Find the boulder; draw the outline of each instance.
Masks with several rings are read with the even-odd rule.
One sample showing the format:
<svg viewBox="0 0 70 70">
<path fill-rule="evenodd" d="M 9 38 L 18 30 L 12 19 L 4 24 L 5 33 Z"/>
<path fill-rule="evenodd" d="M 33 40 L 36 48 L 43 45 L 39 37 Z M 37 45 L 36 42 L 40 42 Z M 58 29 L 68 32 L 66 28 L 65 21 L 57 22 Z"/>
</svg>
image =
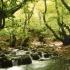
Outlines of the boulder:
<svg viewBox="0 0 70 70">
<path fill-rule="evenodd" d="M 19 57 L 16 56 L 11 58 L 13 66 L 19 65 L 18 64 L 18 60 L 22 58 L 18 56 Z"/>
<path fill-rule="evenodd" d="M 44 53 L 44 57 L 47 58 L 48 58 L 52 55 L 49 53 Z"/>
<path fill-rule="evenodd" d="M 18 65 L 22 65 L 31 64 L 32 62 L 31 57 L 28 55 L 23 55 L 23 57 L 22 55 L 20 59 L 18 59 Z"/>
<path fill-rule="evenodd" d="M 8 59 L 5 57 L 0 57 L 0 68 L 5 68 L 12 67 L 12 61 Z"/>
<path fill-rule="evenodd" d="M 38 52 L 38 54 L 41 58 L 42 56 L 42 52 Z"/>
<path fill-rule="evenodd" d="M 31 56 L 33 60 L 37 60 L 40 59 L 40 55 L 39 57 L 38 53 L 34 53 L 32 54 L 31 55 Z"/>
<path fill-rule="evenodd" d="M 18 58 L 16 59 L 12 59 L 12 62 L 13 66 L 17 66 L 18 64 Z"/>
</svg>

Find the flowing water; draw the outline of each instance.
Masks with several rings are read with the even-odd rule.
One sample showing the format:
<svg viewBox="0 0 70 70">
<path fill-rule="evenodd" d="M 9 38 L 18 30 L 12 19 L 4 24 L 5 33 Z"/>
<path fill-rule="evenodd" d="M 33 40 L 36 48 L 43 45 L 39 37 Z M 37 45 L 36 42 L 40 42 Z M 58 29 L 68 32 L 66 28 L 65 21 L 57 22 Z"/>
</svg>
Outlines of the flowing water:
<svg viewBox="0 0 70 70">
<path fill-rule="evenodd" d="M 59 60 L 48 59 L 45 61 L 40 61 L 32 60 L 32 64 L 26 65 L 15 66 L 8 68 L 2 69 L 4 68 L 0 69 L 1 70 L 66 70 L 65 67 L 61 66 L 64 65 L 62 63 L 60 64 L 61 63 L 57 61 Z"/>
<path fill-rule="evenodd" d="M 47 69 L 48 65 L 53 61 L 48 59 L 45 61 L 38 61 L 34 60 L 33 59 L 32 64 L 26 65 L 14 66 L 9 68 L 3 69 L 4 68 L 0 69 L 1 70 L 46 70 L 44 68 L 46 67 Z M 54 60 L 53 63 L 55 62 Z"/>
<path fill-rule="evenodd" d="M 65 65 L 63 61 L 58 58 L 53 59 L 51 58 L 44 58 L 44 56 L 42 52 L 42 56 L 41 60 L 32 60 L 32 64 L 24 65 L 19 65 L 18 67 L 17 62 L 16 60 L 14 64 L 14 61 L 12 61 L 13 65 L 12 67 L 6 68 L 0 68 L 0 70 L 67 70 Z M 20 55 L 23 55 L 21 54 L 20 53 L 20 52 L 17 53 Z M 21 51 L 22 54 L 23 51 Z M 25 53 L 23 53 L 23 54 L 24 54 Z"/>
</svg>

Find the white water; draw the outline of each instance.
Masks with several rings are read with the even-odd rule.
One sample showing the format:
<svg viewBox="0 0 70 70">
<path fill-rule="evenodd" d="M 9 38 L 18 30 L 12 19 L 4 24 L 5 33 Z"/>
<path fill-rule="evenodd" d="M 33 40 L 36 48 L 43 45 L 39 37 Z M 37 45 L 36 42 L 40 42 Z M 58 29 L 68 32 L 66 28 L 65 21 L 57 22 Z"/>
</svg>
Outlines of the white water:
<svg viewBox="0 0 70 70">
<path fill-rule="evenodd" d="M 28 65 L 25 65 L 15 66 L 5 69 L 0 69 L 1 70 L 43 70 L 45 66 L 46 68 L 50 62 L 49 60 L 45 61 L 34 61 L 33 59 L 32 64 Z"/>
</svg>

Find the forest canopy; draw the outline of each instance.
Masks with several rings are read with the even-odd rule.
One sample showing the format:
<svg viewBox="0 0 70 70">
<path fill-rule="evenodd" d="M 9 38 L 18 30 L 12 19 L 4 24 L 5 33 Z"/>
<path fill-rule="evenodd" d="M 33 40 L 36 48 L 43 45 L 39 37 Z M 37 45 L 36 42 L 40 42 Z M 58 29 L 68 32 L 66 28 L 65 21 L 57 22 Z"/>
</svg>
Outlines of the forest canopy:
<svg viewBox="0 0 70 70">
<path fill-rule="evenodd" d="M 51 38 L 51 36 L 53 40 L 53 38 L 61 41 L 65 44 L 69 44 L 70 42 L 70 26 L 69 28 L 70 24 L 69 25 L 70 18 L 69 20 L 70 16 L 69 14 L 70 9 L 70 5 L 69 7 L 70 1 L 68 0 L 58 0 L 60 1 L 56 0 L 0 0 L 0 35 L 9 35 L 10 38 L 11 35 L 15 35 L 18 38 L 22 38 L 33 35 L 32 33 L 36 33 L 34 34 L 38 33 L 39 35 L 46 36 L 46 37 Z"/>
</svg>

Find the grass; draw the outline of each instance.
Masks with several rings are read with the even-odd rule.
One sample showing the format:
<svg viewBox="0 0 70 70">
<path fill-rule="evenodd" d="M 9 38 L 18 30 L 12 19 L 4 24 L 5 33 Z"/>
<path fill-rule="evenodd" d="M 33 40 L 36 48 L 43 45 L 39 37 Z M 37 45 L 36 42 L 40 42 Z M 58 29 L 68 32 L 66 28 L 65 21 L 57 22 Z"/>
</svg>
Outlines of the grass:
<svg viewBox="0 0 70 70">
<path fill-rule="evenodd" d="M 64 62 L 59 59 L 57 59 L 56 58 L 55 63 L 53 63 L 49 64 L 48 68 L 44 70 L 66 70 L 66 66 L 65 66 Z"/>
</svg>

